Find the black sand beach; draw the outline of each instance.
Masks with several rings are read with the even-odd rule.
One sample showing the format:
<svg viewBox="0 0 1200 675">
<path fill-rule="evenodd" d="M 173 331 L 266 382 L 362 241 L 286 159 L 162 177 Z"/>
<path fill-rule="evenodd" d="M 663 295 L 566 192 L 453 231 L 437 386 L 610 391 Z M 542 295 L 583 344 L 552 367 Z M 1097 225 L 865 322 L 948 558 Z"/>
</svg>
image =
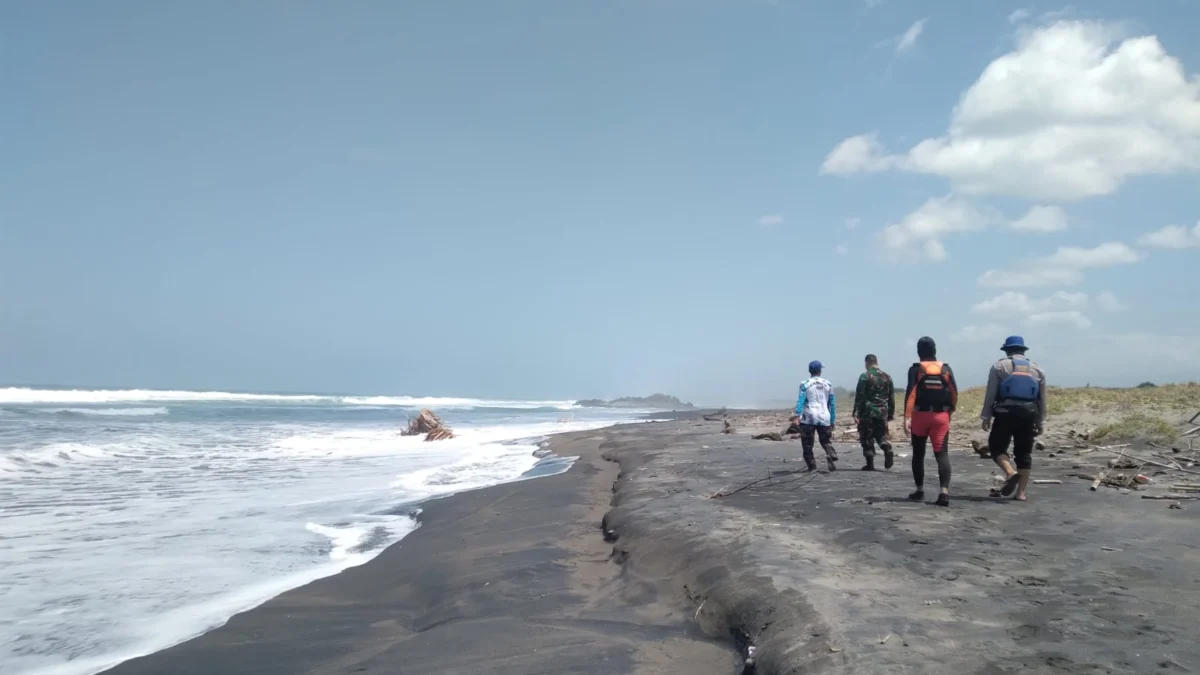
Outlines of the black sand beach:
<svg viewBox="0 0 1200 675">
<path fill-rule="evenodd" d="M 1167 673 L 1200 671 L 1200 533 L 1193 501 L 1180 509 L 1109 489 L 1090 492 L 1070 457 L 1035 456 L 1037 478 L 1061 478 L 1063 485 L 1032 486 L 1028 504 L 987 497 L 992 464 L 954 448 L 954 500 L 949 510 L 905 500 L 912 483 L 905 458 L 891 472 L 861 473 L 857 446 L 839 442 L 842 471 L 781 478 L 779 482 L 715 500 L 708 496 L 779 470 L 798 469 L 799 443 L 768 442 L 719 433 L 721 422 L 686 419 L 555 437 L 556 454 L 581 456 L 566 474 L 463 494 L 426 505 L 419 530 L 366 565 L 285 594 L 202 637 L 112 670 L 116 674 L 314 673 L 501 673 L 737 673 L 751 644 L 757 658 L 755 673 Z M 603 517 L 611 542 L 603 541 L 598 525 Z"/>
</svg>

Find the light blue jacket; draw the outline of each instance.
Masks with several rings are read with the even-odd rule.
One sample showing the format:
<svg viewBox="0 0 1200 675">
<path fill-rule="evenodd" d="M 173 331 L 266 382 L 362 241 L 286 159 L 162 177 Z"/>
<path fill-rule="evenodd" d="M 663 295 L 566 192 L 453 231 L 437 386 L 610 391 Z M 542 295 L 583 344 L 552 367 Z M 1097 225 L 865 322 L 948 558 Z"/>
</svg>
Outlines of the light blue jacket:
<svg viewBox="0 0 1200 675">
<path fill-rule="evenodd" d="M 818 376 L 814 376 L 803 382 L 800 386 L 798 399 L 794 413 L 799 417 L 801 423 L 820 426 L 834 426 L 836 419 L 835 397 L 833 385 L 827 380 Z"/>
</svg>

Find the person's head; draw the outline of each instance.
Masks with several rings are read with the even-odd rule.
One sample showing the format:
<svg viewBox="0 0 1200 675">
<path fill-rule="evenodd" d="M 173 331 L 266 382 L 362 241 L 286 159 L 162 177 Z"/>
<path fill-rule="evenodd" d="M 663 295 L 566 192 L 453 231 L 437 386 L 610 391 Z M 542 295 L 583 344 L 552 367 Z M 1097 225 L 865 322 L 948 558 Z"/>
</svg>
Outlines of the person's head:
<svg viewBox="0 0 1200 675">
<path fill-rule="evenodd" d="M 822 365 L 819 360 L 815 360 L 809 363 L 808 369 L 811 376 L 819 376 L 822 371 Z"/>
<path fill-rule="evenodd" d="M 878 366 L 878 360 L 875 354 L 867 354 L 864 359 L 865 367 L 868 370 L 872 368 Z"/>
<path fill-rule="evenodd" d="M 1023 355 L 1027 350 L 1023 337 L 1018 335 L 1014 335 L 1007 338 L 1001 348 L 1007 356 L 1019 355 Z"/>
<path fill-rule="evenodd" d="M 932 337 L 925 336 L 920 338 L 917 342 L 917 352 L 920 360 L 936 360 L 936 344 Z"/>
</svg>

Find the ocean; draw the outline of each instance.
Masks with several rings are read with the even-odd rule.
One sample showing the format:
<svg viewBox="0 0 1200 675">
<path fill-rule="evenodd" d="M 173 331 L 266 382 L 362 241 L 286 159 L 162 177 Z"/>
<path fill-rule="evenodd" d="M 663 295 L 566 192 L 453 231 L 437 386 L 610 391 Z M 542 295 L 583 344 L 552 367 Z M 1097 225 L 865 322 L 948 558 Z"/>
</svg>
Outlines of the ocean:
<svg viewBox="0 0 1200 675">
<path fill-rule="evenodd" d="M 221 625 L 229 618 L 287 590 L 365 562 L 418 527 L 420 502 L 457 492 L 564 471 L 572 458 L 540 457 L 539 444 L 550 434 L 603 427 L 641 417 L 638 411 L 577 408 L 572 401 L 510 401 L 449 398 L 249 394 L 221 392 L 0 388 L 0 671 L 9 675 L 89 675 L 133 657 L 160 650 Z M 422 406 L 433 409 L 458 437 L 433 443 L 398 434 Z"/>
</svg>

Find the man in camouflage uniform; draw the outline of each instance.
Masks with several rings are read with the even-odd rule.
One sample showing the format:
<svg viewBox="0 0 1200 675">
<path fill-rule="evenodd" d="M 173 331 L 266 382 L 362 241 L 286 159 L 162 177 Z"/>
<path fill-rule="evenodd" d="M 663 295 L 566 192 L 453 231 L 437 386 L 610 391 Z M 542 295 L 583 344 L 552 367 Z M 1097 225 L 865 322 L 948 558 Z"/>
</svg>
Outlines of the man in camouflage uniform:
<svg viewBox="0 0 1200 675">
<path fill-rule="evenodd" d="M 856 389 L 853 414 L 866 463 L 862 470 L 867 471 L 874 471 L 875 443 L 883 450 L 885 459 L 884 468 L 891 469 L 894 463 L 894 456 L 889 438 L 888 423 L 893 420 L 895 404 L 893 379 L 878 367 L 877 357 L 873 354 L 868 354 L 865 358 L 866 371 L 860 376 Z"/>
</svg>

